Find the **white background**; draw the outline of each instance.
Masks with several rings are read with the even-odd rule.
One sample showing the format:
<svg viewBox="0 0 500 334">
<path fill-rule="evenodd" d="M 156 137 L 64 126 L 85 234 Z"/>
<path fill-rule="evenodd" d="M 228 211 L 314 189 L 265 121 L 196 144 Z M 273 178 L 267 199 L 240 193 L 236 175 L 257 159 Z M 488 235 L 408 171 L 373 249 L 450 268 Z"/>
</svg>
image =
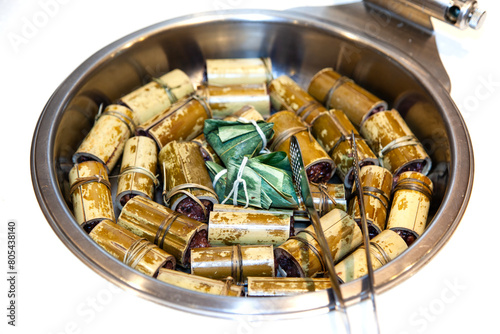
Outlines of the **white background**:
<svg viewBox="0 0 500 334">
<path fill-rule="evenodd" d="M 1 333 L 132 333 L 161 333 L 184 328 L 186 332 L 223 333 L 278 333 L 284 330 L 288 333 L 332 332 L 325 316 L 292 321 L 249 323 L 248 319 L 233 321 L 204 317 L 160 306 L 114 287 L 78 260 L 62 243 L 53 232 L 41 212 L 32 189 L 29 165 L 30 147 L 34 128 L 44 105 L 58 85 L 81 63 L 96 51 L 123 36 L 154 23 L 189 13 L 228 8 L 286 9 L 299 6 L 339 4 L 353 1 L 269 1 L 251 0 L 161 1 L 70 1 L 66 0 L 14 1 L 0 0 L 0 112 L 3 129 L 0 133 L 1 160 L 0 169 L 0 318 Z M 438 22 L 435 30 L 441 56 L 452 82 L 452 96 L 462 112 L 474 145 L 476 170 L 473 192 L 466 214 L 450 241 L 429 264 L 405 282 L 377 297 L 381 333 L 498 333 L 499 306 L 498 269 L 498 206 L 498 150 L 494 148 L 498 138 L 500 82 L 498 47 L 500 29 L 499 2 L 494 0 L 479 0 L 481 6 L 490 12 L 483 29 L 462 31 Z M 6 228 L 8 220 L 16 220 L 18 229 L 18 247 L 17 324 L 15 328 L 7 325 Z M 30 23 L 38 25 L 28 33 L 22 28 Z M 24 38 L 19 44 L 11 42 L 14 35 Z"/>
</svg>

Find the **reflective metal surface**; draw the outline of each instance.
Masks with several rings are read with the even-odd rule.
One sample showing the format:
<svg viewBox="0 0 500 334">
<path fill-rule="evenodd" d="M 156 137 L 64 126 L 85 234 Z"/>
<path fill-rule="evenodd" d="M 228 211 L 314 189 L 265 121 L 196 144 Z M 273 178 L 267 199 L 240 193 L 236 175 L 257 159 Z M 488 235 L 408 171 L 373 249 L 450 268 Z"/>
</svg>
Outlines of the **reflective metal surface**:
<svg viewBox="0 0 500 334">
<path fill-rule="evenodd" d="M 277 318 L 295 317 L 328 310 L 329 299 L 326 290 L 293 297 L 261 298 L 236 298 L 212 296 L 177 288 L 145 276 L 125 266 L 100 249 L 77 225 L 69 206 L 67 173 L 72 166 L 71 156 L 91 126 L 100 104 L 114 101 L 131 90 L 174 68 L 181 68 L 195 81 L 202 81 L 205 58 L 258 57 L 271 56 L 275 76 L 287 74 L 305 87 L 314 73 L 325 67 L 333 67 L 391 104 L 412 95 L 411 103 L 401 103 L 408 108 L 408 115 L 412 115 L 411 107 L 419 104 L 429 104 L 427 111 L 433 118 L 433 130 L 423 121 L 409 122 L 410 127 L 422 142 L 427 142 L 435 166 L 440 166 L 434 173 L 443 191 L 434 200 L 429 216 L 432 220 L 426 232 L 404 253 L 390 264 L 375 272 L 376 292 L 381 292 L 409 277 L 432 258 L 450 237 L 464 213 L 471 191 L 473 175 L 473 157 L 471 143 L 464 123 L 448 92 L 447 80 L 436 79 L 435 73 L 383 39 L 355 33 L 347 26 L 303 14 L 265 11 L 228 11 L 187 17 L 164 22 L 144 29 L 118 40 L 93 55 L 72 73 L 53 94 L 42 113 L 33 138 L 31 162 L 33 183 L 39 203 L 49 223 L 61 240 L 77 257 L 108 280 L 143 297 L 165 305 L 193 312 L 228 317 L 232 314 L 262 314 Z M 362 284 L 360 279 L 342 286 L 342 293 L 348 304 L 358 302 Z M 338 20 L 346 22 L 353 13 L 346 12 Z"/>
<path fill-rule="evenodd" d="M 461 29 L 465 29 L 468 27 L 475 29 L 479 29 L 484 23 L 486 16 L 486 11 L 480 9 L 477 1 L 473 0 L 381 0 L 363 0 L 366 2 L 387 10 L 400 16 L 409 22 L 411 22 L 424 29 L 433 30 L 430 18 L 433 17 Z"/>
</svg>

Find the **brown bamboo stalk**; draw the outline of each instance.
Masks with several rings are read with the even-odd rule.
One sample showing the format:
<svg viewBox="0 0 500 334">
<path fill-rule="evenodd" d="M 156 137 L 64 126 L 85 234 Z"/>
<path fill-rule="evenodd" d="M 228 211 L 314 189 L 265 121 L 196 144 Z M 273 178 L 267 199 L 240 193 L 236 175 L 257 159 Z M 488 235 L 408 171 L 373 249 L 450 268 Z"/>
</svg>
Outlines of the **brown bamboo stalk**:
<svg viewBox="0 0 500 334">
<path fill-rule="evenodd" d="M 112 170 L 120 158 L 124 149 L 125 143 L 130 137 L 134 135 L 135 129 L 135 124 L 133 120 L 133 114 L 131 110 L 124 106 L 112 104 L 106 107 L 103 113 L 99 115 L 97 120 L 92 128 L 80 145 L 73 156 L 73 162 L 77 163 L 89 160 L 93 160 L 98 161 L 105 165 L 108 173 Z"/>
<path fill-rule="evenodd" d="M 171 255 L 156 246 L 145 239 L 139 237 L 122 227 L 110 221 L 106 220 L 100 223 L 90 232 L 89 236 L 100 246 L 111 255 L 127 265 L 149 276 L 156 277 L 160 268 L 164 268 L 171 269 L 175 268 L 175 258 Z"/>
<path fill-rule="evenodd" d="M 144 197 L 137 196 L 131 199 L 123 208 L 118 218 L 117 224 L 137 235 L 148 240 L 175 257 L 178 264 L 184 267 L 189 267 L 189 262 L 190 250 L 194 247 L 208 247 L 207 234 L 207 225 L 173 211 L 170 209 Z"/>
<path fill-rule="evenodd" d="M 73 166 L 69 173 L 70 193 L 73 206 L 73 210 L 77 223 L 88 233 L 100 222 L 104 220 L 109 220 L 115 223 L 115 217 L 111 193 L 111 187 L 105 167 L 100 162 L 94 161 L 86 161 Z"/>
<path fill-rule="evenodd" d="M 331 68 L 325 68 L 317 73 L 312 79 L 307 90 L 309 94 L 322 103 L 328 109 L 338 109 L 343 110 L 352 123 L 359 127 L 363 122 L 367 118 L 374 113 L 387 109 L 387 103 L 361 87 L 348 78 L 336 72 Z"/>
</svg>

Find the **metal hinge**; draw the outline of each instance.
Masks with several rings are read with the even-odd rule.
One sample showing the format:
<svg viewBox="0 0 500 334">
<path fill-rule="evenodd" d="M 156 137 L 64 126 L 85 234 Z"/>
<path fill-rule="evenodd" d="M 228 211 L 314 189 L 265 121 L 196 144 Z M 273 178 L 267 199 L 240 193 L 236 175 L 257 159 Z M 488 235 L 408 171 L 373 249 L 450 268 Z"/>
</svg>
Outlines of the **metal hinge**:
<svg viewBox="0 0 500 334">
<path fill-rule="evenodd" d="M 424 30 L 430 31 L 434 30 L 430 19 L 433 17 L 461 29 L 465 29 L 469 27 L 475 29 L 479 29 L 485 21 L 486 15 L 486 11 L 479 9 L 477 1 L 473 0 L 362 0 L 368 5 L 377 9 L 385 11 L 397 16 L 403 21 L 416 25 Z"/>
</svg>

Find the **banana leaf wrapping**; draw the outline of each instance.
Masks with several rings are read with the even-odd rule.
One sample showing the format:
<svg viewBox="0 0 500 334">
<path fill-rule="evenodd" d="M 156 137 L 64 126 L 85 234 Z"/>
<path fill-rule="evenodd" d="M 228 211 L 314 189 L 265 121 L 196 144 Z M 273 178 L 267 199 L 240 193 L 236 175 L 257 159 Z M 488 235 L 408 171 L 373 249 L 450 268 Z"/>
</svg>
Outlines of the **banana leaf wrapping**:
<svg viewBox="0 0 500 334">
<path fill-rule="evenodd" d="M 252 123 L 245 123 L 245 121 L 230 121 L 209 119 L 205 121 L 204 134 L 207 141 L 221 159 L 224 165 L 228 164 L 230 159 L 235 158 L 241 160 L 245 156 L 251 157 L 259 153 L 266 147 L 267 143 L 272 137 L 274 133 L 273 128 L 273 124 L 260 121 Z M 259 134 L 259 129 L 263 135 Z"/>
<path fill-rule="evenodd" d="M 158 78 L 154 78 L 151 82 L 133 91 L 121 98 L 121 102 L 130 108 L 134 113 L 134 119 L 137 124 L 141 124 L 159 114 L 176 102 L 184 97 L 194 93 L 194 87 L 188 76 L 182 70 L 175 69 Z"/>
<path fill-rule="evenodd" d="M 212 162 L 206 162 L 208 170 L 213 182 L 214 187 L 222 205 L 225 200 L 228 204 L 250 206 L 265 209 L 273 208 L 294 209 L 298 208 L 298 200 L 293 185 L 291 167 L 287 156 L 285 152 L 275 152 L 248 159 L 245 157 L 243 161 L 238 161 L 238 159 L 231 159 L 228 163 L 226 172 L 223 167 Z M 238 179 L 241 185 L 233 186 Z M 232 193 L 233 187 L 238 189 Z M 241 186 L 244 180 L 245 186 Z M 237 191 L 237 195 L 233 194 Z M 237 176 L 241 174 L 240 178 Z"/>
<path fill-rule="evenodd" d="M 361 167 L 365 165 L 378 165 L 379 161 L 363 138 L 361 138 L 358 132 L 342 110 L 332 109 L 321 114 L 316 117 L 311 126 L 311 133 L 334 161 L 337 166 L 336 172 L 343 181 L 346 188 L 351 188 L 354 179 L 353 172 L 353 164 L 354 160 L 351 145 L 351 133 L 354 133 L 358 154 L 358 159 Z"/>
<path fill-rule="evenodd" d="M 325 68 L 317 73 L 312 79 L 308 88 L 308 93 L 317 100 L 324 104 L 327 109 L 339 109 L 344 111 L 353 124 L 359 126 L 371 115 L 379 111 L 387 109 L 387 103 L 359 86 L 350 79 L 336 72 L 331 68 Z"/>
<path fill-rule="evenodd" d="M 306 124 L 296 115 L 291 111 L 283 111 L 275 113 L 267 121 L 274 124 L 273 128 L 276 133 L 270 146 L 271 151 L 283 151 L 290 154 L 290 137 L 295 136 L 302 148 L 304 163 L 309 182 L 327 182 L 334 174 L 336 167 L 335 163 L 311 134 Z"/>
<path fill-rule="evenodd" d="M 164 183 L 163 199 L 166 205 L 172 209 L 186 215 L 191 218 L 203 222 L 208 220 L 209 212 L 214 204 L 218 203 L 218 199 L 216 194 L 212 187 L 211 179 L 205 166 L 205 162 L 199 149 L 195 143 L 174 141 L 167 144 L 159 153 L 159 161 L 162 168 Z"/>
<path fill-rule="evenodd" d="M 189 290 L 215 295 L 238 297 L 244 296 L 244 287 L 236 285 L 233 279 L 230 278 L 224 281 L 218 280 L 182 272 L 169 269 L 160 268 L 157 279 L 166 283 Z"/>
<path fill-rule="evenodd" d="M 391 230 L 384 230 L 370 241 L 369 251 L 370 251 L 372 266 L 373 270 L 376 270 L 394 259 L 406 250 L 408 247 L 404 240 L 395 232 Z M 344 259 L 335 266 L 335 270 L 341 282 L 346 283 L 364 276 L 368 273 L 368 269 L 366 259 L 366 255 L 364 245 L 362 245 L 351 254 Z"/>
<path fill-rule="evenodd" d="M 258 121 L 264 121 L 264 119 L 260 113 L 253 107 L 249 105 L 246 105 L 236 112 L 235 113 L 224 118 L 225 121 L 237 121 L 242 118 L 249 121 L 251 120 Z M 205 136 L 203 133 L 191 141 L 198 145 L 205 161 L 212 161 L 216 163 L 220 164 L 222 163 L 220 159 L 214 150 L 206 140 Z"/>
<path fill-rule="evenodd" d="M 397 182 L 392 190 L 393 196 L 391 208 L 387 222 L 387 229 L 391 229 L 401 236 L 409 246 L 423 233 L 426 227 L 429 209 L 432 198 L 433 188 L 432 182 L 429 178 L 418 172 L 405 172 L 400 174 Z"/>
</svg>

